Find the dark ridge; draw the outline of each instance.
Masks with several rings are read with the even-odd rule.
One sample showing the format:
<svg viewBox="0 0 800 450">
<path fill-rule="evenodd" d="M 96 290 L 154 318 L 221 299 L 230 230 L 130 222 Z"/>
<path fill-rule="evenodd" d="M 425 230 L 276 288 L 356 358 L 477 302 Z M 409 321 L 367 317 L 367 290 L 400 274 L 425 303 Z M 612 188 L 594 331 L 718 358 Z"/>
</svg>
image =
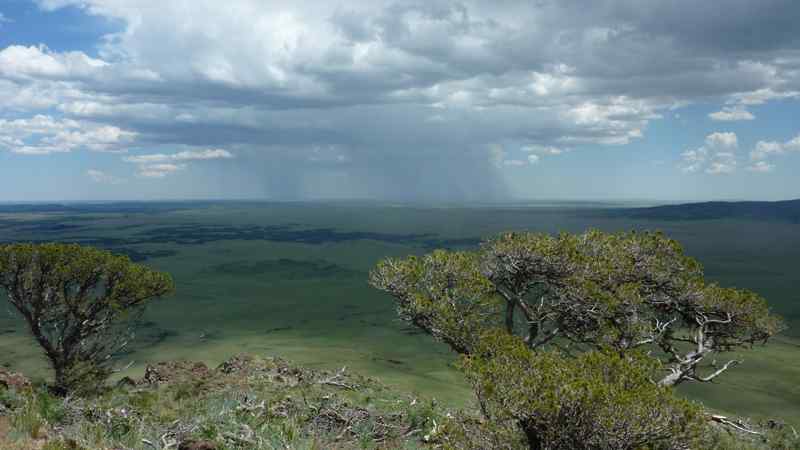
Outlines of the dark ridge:
<svg viewBox="0 0 800 450">
<path fill-rule="evenodd" d="M 192 225 L 179 225 L 168 227 L 162 227 L 145 231 L 138 234 L 141 238 L 135 243 L 174 243 L 184 245 L 198 245 L 223 240 L 260 240 L 309 244 L 339 243 L 355 240 L 371 240 L 394 243 L 405 243 L 418 241 L 432 236 L 427 234 L 394 234 L 371 232 L 342 232 L 329 228 L 305 229 L 295 229 L 290 226 L 214 226 Z"/>
<path fill-rule="evenodd" d="M 158 250 L 146 251 L 125 247 L 111 247 L 113 248 L 106 248 L 113 253 L 127 256 L 134 262 L 142 262 L 152 258 L 170 257 L 171 256 L 177 255 L 178 252 L 173 250 Z"/>
<path fill-rule="evenodd" d="M 270 275 L 285 280 L 323 279 L 330 278 L 338 279 L 364 275 L 363 273 L 336 264 L 321 260 L 306 261 L 283 258 L 276 260 L 265 260 L 253 262 L 249 261 L 239 261 L 212 266 L 209 271 L 219 274 L 235 276 L 247 276 Z"/>
<path fill-rule="evenodd" d="M 211 206 L 216 202 L 207 201 L 185 202 L 124 202 L 102 203 L 58 203 L 36 204 L 0 204 L 0 213 L 75 213 L 79 214 L 92 213 L 129 213 L 152 214 L 174 211 L 193 209 Z"/>
<path fill-rule="evenodd" d="M 608 211 L 612 215 L 643 219 L 666 220 L 702 220 L 725 219 L 744 219 L 787 222 L 792 223 L 800 223 L 800 199 L 770 202 L 756 201 L 730 202 L 710 202 L 660 206 L 644 208 L 620 209 Z"/>
</svg>

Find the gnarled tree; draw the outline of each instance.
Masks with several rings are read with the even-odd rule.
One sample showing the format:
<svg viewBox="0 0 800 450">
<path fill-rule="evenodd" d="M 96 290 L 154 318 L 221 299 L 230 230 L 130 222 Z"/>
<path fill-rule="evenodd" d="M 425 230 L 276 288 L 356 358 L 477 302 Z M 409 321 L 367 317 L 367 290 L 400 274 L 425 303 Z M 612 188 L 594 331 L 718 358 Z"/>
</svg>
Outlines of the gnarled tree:
<svg viewBox="0 0 800 450">
<path fill-rule="evenodd" d="M 701 363 L 715 353 L 744 348 L 767 339 L 780 331 L 783 322 L 770 312 L 765 300 L 753 292 L 720 287 L 706 282 L 700 264 L 684 254 L 680 244 L 659 233 L 608 233 L 590 231 L 580 235 L 562 234 L 557 236 L 529 233 L 507 233 L 483 244 L 478 252 L 452 252 L 438 251 L 420 258 L 391 259 L 381 262 L 371 274 L 371 284 L 395 297 L 401 317 L 413 323 L 462 354 L 469 354 L 483 332 L 498 328 L 521 337 L 533 352 L 555 346 L 572 353 L 601 348 L 613 348 L 622 353 L 643 350 L 661 360 L 666 371 L 659 381 L 662 385 L 673 386 L 686 381 L 708 382 L 739 362 L 732 360 L 703 374 L 699 370 Z"/>
<path fill-rule="evenodd" d="M 126 346 L 132 334 L 133 323 L 149 300 L 170 293 L 174 288 L 170 276 L 133 263 L 127 257 L 114 255 L 106 251 L 74 244 L 13 244 L 0 246 L 0 289 L 4 290 L 9 301 L 26 321 L 36 341 L 43 349 L 55 372 L 54 391 L 64 393 L 97 388 L 111 373 L 110 358 Z"/>
<path fill-rule="evenodd" d="M 684 254 L 679 244 L 658 233 L 606 233 L 591 231 L 580 235 L 562 234 L 556 236 L 528 233 L 507 233 L 487 242 L 476 252 L 436 251 L 426 256 L 384 260 L 370 273 L 371 285 L 394 296 L 400 317 L 442 341 L 462 356 L 463 368 L 474 387 L 486 423 L 477 431 L 485 447 L 512 448 L 507 440 L 518 429 L 530 449 L 630 448 L 687 449 L 697 434 L 698 408 L 674 396 L 671 387 L 686 381 L 709 382 L 737 363 L 734 359 L 701 374 L 701 363 L 712 354 L 746 347 L 766 340 L 782 329 L 781 319 L 771 314 L 764 299 L 752 292 L 706 284 L 700 264 Z M 465 448 L 477 448 L 467 438 Z"/>
</svg>

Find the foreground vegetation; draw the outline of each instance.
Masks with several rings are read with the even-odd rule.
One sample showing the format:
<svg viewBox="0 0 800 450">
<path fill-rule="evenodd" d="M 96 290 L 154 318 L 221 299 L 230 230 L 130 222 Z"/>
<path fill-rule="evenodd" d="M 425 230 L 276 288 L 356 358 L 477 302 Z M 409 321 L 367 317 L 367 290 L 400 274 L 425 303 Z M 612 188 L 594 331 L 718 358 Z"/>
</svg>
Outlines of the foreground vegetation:
<svg viewBox="0 0 800 450">
<path fill-rule="evenodd" d="M 55 397 L 44 386 L 30 386 L 18 383 L 13 387 L 5 387 L 0 382 L 0 420 L 6 423 L 0 430 L 0 448 L 93 449 L 159 449 L 176 448 L 205 449 L 267 449 L 420 448 L 441 423 L 447 420 L 435 403 L 401 395 L 385 387 L 375 380 L 353 374 L 344 369 L 335 372 L 315 371 L 295 366 L 279 359 L 236 356 L 212 370 L 201 363 L 173 362 L 148 367 L 142 380 L 126 380 L 91 397 Z"/>
<path fill-rule="evenodd" d="M 316 371 L 302 368 L 279 359 L 240 355 L 211 370 L 201 363 L 171 362 L 148 367 L 142 379 L 124 381 L 92 396 L 64 397 L 54 396 L 43 383 L 30 385 L 23 377 L 0 372 L 0 449 L 89 450 L 135 449 L 139 450 L 330 449 L 496 449 L 521 450 L 528 447 L 514 429 L 483 420 L 477 410 L 451 411 L 431 399 L 424 399 L 397 392 L 372 379 L 342 369 L 335 371 Z M 692 448 L 715 450 L 795 450 L 800 443 L 790 427 L 766 423 L 746 425 L 759 430 L 760 435 L 737 432 L 729 427 L 711 425 L 699 429 Z"/>
<path fill-rule="evenodd" d="M 277 360 L 237 356 L 213 370 L 202 364 L 175 362 L 149 367 L 141 381 L 126 379 L 113 388 L 106 385 L 115 355 L 125 347 L 146 301 L 171 292 L 171 278 L 106 252 L 80 246 L 56 244 L 0 246 L 0 287 L 23 318 L 54 368 L 55 383 L 35 385 L 0 372 L 0 445 L 10 448 L 84 449 L 149 448 L 163 449 L 294 448 L 413 448 L 562 450 L 573 449 L 657 449 L 798 448 L 800 441 L 794 428 L 775 421 L 761 424 L 715 415 L 704 406 L 677 396 L 673 387 L 683 383 L 709 383 L 741 362 L 733 359 L 717 366 L 716 355 L 766 341 L 784 326 L 758 294 L 706 283 L 699 263 L 684 255 L 678 243 L 656 233 L 606 234 L 594 231 L 579 235 L 504 234 L 473 252 L 435 252 L 425 257 L 383 261 L 370 276 L 372 285 L 394 296 L 401 318 L 447 344 L 461 356 L 458 365 L 474 389 L 476 405 L 472 411 L 444 411 L 434 403 L 400 395 L 371 380 L 346 372 L 315 372 Z"/>
</svg>

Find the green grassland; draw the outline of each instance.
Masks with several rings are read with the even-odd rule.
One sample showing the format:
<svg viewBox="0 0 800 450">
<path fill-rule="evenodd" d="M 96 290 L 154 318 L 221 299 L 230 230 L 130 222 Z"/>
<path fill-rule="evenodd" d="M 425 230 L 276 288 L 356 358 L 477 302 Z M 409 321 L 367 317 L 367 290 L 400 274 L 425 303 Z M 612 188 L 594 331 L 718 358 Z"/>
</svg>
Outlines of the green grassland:
<svg viewBox="0 0 800 450">
<path fill-rule="evenodd" d="M 362 204 L 189 203 L 154 207 L 76 207 L 63 210 L 14 212 L 6 208 L 0 215 L 0 241 L 75 241 L 111 249 L 174 275 L 178 290 L 174 297 L 155 302 L 146 314 L 136 343 L 119 361 L 120 367 L 133 360 L 132 367 L 120 375 L 141 376 L 147 363 L 176 359 L 199 360 L 213 366 L 240 352 L 285 357 L 304 366 L 328 370 L 343 366 L 378 379 L 399 390 L 419 393 L 458 407 L 472 402 L 466 384 L 450 365 L 454 357 L 442 346 L 398 321 L 390 299 L 367 286 L 367 272 L 382 257 L 424 253 L 436 248 L 474 247 L 481 239 L 504 230 L 558 231 L 659 229 L 683 243 L 688 253 L 702 261 L 709 278 L 725 285 L 753 289 L 766 297 L 791 328 L 771 344 L 737 355 L 745 362 L 712 386 L 687 386 L 682 392 L 724 412 L 763 417 L 777 417 L 800 425 L 800 294 L 795 288 L 799 285 L 800 235 L 797 224 L 774 221 L 712 219 L 697 221 L 638 218 L 603 213 L 608 205 L 574 204 L 482 208 L 389 206 Z M 21 323 L 5 305 L 0 310 L 0 364 L 28 374 L 47 376 L 45 364 Z"/>
</svg>

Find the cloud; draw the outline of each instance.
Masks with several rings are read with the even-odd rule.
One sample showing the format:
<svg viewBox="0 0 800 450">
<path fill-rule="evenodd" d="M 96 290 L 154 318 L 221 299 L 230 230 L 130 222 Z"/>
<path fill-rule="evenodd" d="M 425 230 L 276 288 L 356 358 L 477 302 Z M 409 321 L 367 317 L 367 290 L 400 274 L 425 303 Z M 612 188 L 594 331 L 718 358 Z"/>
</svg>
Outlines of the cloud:
<svg viewBox="0 0 800 450">
<path fill-rule="evenodd" d="M 263 181 L 263 195 L 289 198 L 320 194 L 395 196 L 421 195 L 408 185 L 462 199 L 506 195 L 503 173 L 486 153 L 487 146 L 500 142 L 515 153 L 524 146 L 592 152 L 598 146 L 631 144 L 642 138 L 649 124 L 678 107 L 711 100 L 728 105 L 714 115 L 721 120 L 747 118 L 744 106 L 797 97 L 800 85 L 796 54 L 800 39 L 795 31 L 800 4 L 791 0 L 731 0 L 722 8 L 717 2 L 633 0 L 534 2 L 514 0 L 491 4 L 475 0 L 412 2 L 354 0 L 350 2 L 265 0 L 195 0 L 188 9 L 179 2 L 144 0 L 37 0 L 47 11 L 72 6 L 121 26 L 97 43 L 97 55 L 76 51 L 58 52 L 43 46 L 13 45 L 0 50 L 0 98 L 5 112 L 24 119 L 57 111 L 66 119 L 136 133 L 129 147 L 149 148 L 154 156 L 176 147 L 236 149 L 237 159 L 225 168 Z M 529 154 L 546 159 L 556 153 L 525 152 L 499 161 L 530 161 Z M 149 163 L 179 164 L 181 160 L 167 158 Z M 316 148 L 338 150 L 314 154 Z"/>
<path fill-rule="evenodd" d="M 172 164 L 165 163 L 161 164 L 146 164 L 140 165 L 137 172 L 137 176 L 147 178 L 162 178 L 179 171 L 183 170 L 187 166 L 180 164 Z"/>
<path fill-rule="evenodd" d="M 775 166 L 764 161 L 758 161 L 747 167 L 747 170 L 755 172 L 764 173 L 770 172 L 774 170 Z"/>
<path fill-rule="evenodd" d="M 205 149 L 203 150 L 197 150 L 183 151 L 172 154 L 149 154 L 125 157 L 124 161 L 132 163 L 146 164 L 169 161 L 189 161 L 202 160 L 225 159 L 234 158 L 233 154 L 226 150 L 220 149 Z"/>
<path fill-rule="evenodd" d="M 712 149 L 735 149 L 738 145 L 738 139 L 736 134 L 732 132 L 715 132 L 706 136 L 705 142 L 708 147 Z"/>
<path fill-rule="evenodd" d="M 137 172 L 137 176 L 147 178 L 163 178 L 167 176 L 186 169 L 187 165 L 186 162 L 195 161 L 205 161 L 221 159 L 231 159 L 235 157 L 231 152 L 221 149 L 203 149 L 201 150 L 188 150 L 170 154 L 148 154 L 124 157 L 123 161 L 130 163 L 138 164 Z"/>
<path fill-rule="evenodd" d="M 539 163 L 540 159 L 541 159 L 539 155 L 533 154 L 532 154 L 528 156 L 528 160 L 529 164 L 534 165 Z"/>
<path fill-rule="evenodd" d="M 546 155 L 555 156 L 560 155 L 568 151 L 560 147 L 550 146 L 528 145 L 528 146 L 521 147 L 523 151 L 540 155 Z"/>
<path fill-rule="evenodd" d="M 751 160 L 757 161 L 759 160 L 763 160 L 774 154 L 780 154 L 784 153 L 785 149 L 783 144 L 778 142 L 772 141 L 758 141 L 755 148 L 750 154 Z"/>
<path fill-rule="evenodd" d="M 719 152 L 714 154 L 710 162 L 709 167 L 704 171 L 708 174 L 714 175 L 723 174 L 730 174 L 736 171 L 737 163 L 736 156 L 732 153 L 728 152 Z"/>
<path fill-rule="evenodd" d="M 92 58 L 83 53 L 78 51 L 59 53 L 50 51 L 46 46 L 28 46 L 12 45 L 0 51 L 0 75 L 13 79 L 39 78 L 60 79 L 85 78 L 95 74 L 100 69 L 110 64 L 104 61 Z"/>
<path fill-rule="evenodd" d="M 741 105 L 761 105 L 773 100 L 790 99 L 800 97 L 800 92 L 792 90 L 788 91 L 776 91 L 771 88 L 762 88 L 749 92 L 732 94 L 729 103 L 735 103 Z"/>
<path fill-rule="evenodd" d="M 94 169 L 89 169 L 86 173 L 92 181 L 96 183 L 107 184 L 124 184 L 127 180 L 110 175 L 102 171 Z"/>
<path fill-rule="evenodd" d="M 710 118 L 715 121 L 747 121 L 754 120 L 756 117 L 743 106 L 735 106 L 733 107 L 725 107 L 720 111 L 714 112 L 709 114 Z"/>
<path fill-rule="evenodd" d="M 750 153 L 750 158 L 753 164 L 747 169 L 758 172 L 771 172 L 776 166 L 766 161 L 775 156 L 782 155 L 788 152 L 795 151 L 800 151 L 800 134 L 797 136 L 783 143 L 775 141 L 758 141 L 755 147 Z"/>
<path fill-rule="evenodd" d="M 736 134 L 732 132 L 715 132 L 706 136 L 705 141 L 705 145 L 696 149 L 691 149 L 681 153 L 682 160 L 680 168 L 685 173 L 696 173 L 702 171 L 707 174 L 713 175 L 730 174 L 735 172 L 738 164 L 737 157 L 735 152 L 738 146 L 738 138 Z"/>
<path fill-rule="evenodd" d="M 705 147 L 701 147 L 693 150 L 688 150 L 682 153 L 681 153 L 683 165 L 680 169 L 686 173 L 694 173 L 699 171 L 703 166 L 708 158 L 708 151 Z"/>
<path fill-rule="evenodd" d="M 45 115 L 37 115 L 27 119 L 10 120 L 0 119 L 0 148 L 19 154 L 38 155 L 69 152 L 76 149 L 85 149 L 101 152 L 126 152 L 126 144 L 130 143 L 137 134 L 111 125 L 101 125 L 68 119 L 60 119 Z"/>
</svg>

